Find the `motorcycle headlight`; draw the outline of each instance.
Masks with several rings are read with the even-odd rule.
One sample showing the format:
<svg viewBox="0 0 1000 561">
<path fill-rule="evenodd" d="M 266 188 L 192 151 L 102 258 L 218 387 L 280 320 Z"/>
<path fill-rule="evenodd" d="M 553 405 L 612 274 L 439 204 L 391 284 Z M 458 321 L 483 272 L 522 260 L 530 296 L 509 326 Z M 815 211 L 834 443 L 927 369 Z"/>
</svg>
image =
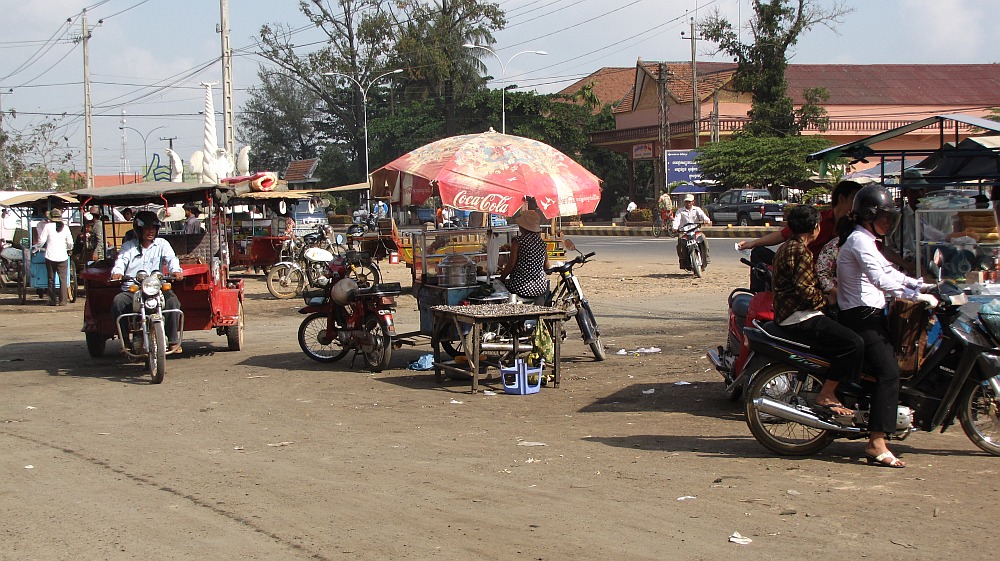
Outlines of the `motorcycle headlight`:
<svg viewBox="0 0 1000 561">
<path fill-rule="evenodd" d="M 155 276 L 148 276 L 142 280 L 142 292 L 147 296 L 155 296 L 161 291 L 162 283 L 161 279 L 154 275 Z"/>
<path fill-rule="evenodd" d="M 156 298 L 151 298 L 146 300 L 145 299 L 144 305 L 146 308 L 152 310 L 156 308 L 158 304 L 158 299 Z"/>
</svg>

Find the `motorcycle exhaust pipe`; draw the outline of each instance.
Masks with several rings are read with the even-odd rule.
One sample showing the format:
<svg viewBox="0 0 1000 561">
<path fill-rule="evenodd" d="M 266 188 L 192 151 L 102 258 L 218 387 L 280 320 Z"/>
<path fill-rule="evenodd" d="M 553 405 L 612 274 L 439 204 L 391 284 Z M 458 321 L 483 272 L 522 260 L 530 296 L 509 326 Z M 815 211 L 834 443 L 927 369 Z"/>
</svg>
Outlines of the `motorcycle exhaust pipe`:
<svg viewBox="0 0 1000 561">
<path fill-rule="evenodd" d="M 805 425 L 813 428 L 838 432 L 857 433 L 863 432 L 859 427 L 845 426 L 828 422 L 821 419 L 813 414 L 766 397 L 760 397 L 752 400 L 753 404 L 760 412 Z"/>
<path fill-rule="evenodd" d="M 716 369 L 722 371 L 724 367 L 722 360 L 718 351 L 716 350 L 710 350 L 706 353 L 706 357 L 714 367 Z"/>
</svg>

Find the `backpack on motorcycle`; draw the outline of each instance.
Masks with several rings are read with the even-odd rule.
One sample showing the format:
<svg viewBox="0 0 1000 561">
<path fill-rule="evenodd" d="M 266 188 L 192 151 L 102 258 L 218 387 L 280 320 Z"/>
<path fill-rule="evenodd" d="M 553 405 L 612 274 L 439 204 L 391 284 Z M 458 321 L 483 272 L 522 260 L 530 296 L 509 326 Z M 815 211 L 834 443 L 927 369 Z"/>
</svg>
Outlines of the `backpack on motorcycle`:
<svg viewBox="0 0 1000 561">
<path fill-rule="evenodd" d="M 912 302 L 900 299 L 893 299 L 888 310 L 889 333 L 896 353 L 901 378 L 905 380 L 913 376 L 917 371 L 922 361 L 924 348 L 927 337 L 927 322 L 931 311 L 922 302 Z"/>
</svg>

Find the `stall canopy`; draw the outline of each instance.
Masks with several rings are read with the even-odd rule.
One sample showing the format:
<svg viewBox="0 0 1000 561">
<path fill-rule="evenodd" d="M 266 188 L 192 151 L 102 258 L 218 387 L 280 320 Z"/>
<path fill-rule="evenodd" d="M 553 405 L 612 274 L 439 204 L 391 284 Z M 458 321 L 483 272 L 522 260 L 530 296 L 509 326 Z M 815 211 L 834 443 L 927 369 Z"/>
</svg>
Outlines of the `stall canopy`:
<svg viewBox="0 0 1000 561">
<path fill-rule="evenodd" d="M 185 202 L 197 202 L 205 190 L 212 189 L 226 193 L 232 193 L 233 187 L 211 183 L 178 183 L 163 181 L 157 182 L 147 182 L 77 190 L 72 192 L 80 201 L 86 203 L 90 199 L 104 203 L 112 204 L 154 199 L 158 197 L 170 204 Z"/>
<path fill-rule="evenodd" d="M 839 158 L 849 158 L 855 161 L 865 161 L 870 157 L 877 157 L 881 155 L 879 151 L 871 147 L 879 143 L 913 131 L 934 125 L 938 126 L 941 149 L 946 145 L 946 136 L 950 134 L 949 130 L 955 129 L 956 136 L 959 123 L 970 125 L 988 131 L 1000 133 L 1000 122 L 963 114 L 937 115 L 861 139 L 829 148 L 806 156 L 808 161 L 832 162 Z M 926 150 L 913 150 L 905 153 L 928 155 L 930 151 Z M 901 150 L 895 149 L 890 152 L 898 155 Z"/>
<path fill-rule="evenodd" d="M 66 193 L 50 192 L 28 192 L 8 198 L 0 202 L 0 205 L 9 207 L 24 206 L 33 206 L 37 203 L 51 199 L 55 202 L 70 204 L 75 204 L 78 202 L 76 197 Z"/>
<path fill-rule="evenodd" d="M 974 179 L 1000 178 L 1000 136 L 985 136 L 983 137 L 968 138 L 955 145 L 949 145 L 942 148 L 919 164 L 920 168 L 928 170 L 923 176 L 928 179 L 959 181 Z"/>
</svg>

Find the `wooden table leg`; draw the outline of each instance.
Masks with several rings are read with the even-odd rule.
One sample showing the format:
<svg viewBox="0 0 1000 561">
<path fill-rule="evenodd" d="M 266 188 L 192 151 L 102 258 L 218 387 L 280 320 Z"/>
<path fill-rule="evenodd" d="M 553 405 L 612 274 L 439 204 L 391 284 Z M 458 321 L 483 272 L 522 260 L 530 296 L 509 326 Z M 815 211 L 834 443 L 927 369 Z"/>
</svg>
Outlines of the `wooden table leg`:
<svg viewBox="0 0 1000 561">
<path fill-rule="evenodd" d="M 432 327 L 432 336 L 431 340 L 434 359 L 434 365 L 435 381 L 439 384 L 443 381 L 442 370 L 440 366 L 440 354 L 441 346 L 440 342 L 441 334 L 448 324 L 443 321 L 439 323 L 440 315 L 434 313 Z"/>
<path fill-rule="evenodd" d="M 554 349 L 553 378 L 553 387 L 558 388 L 560 383 L 561 369 L 561 358 L 562 324 L 561 320 L 556 319 L 550 322 L 550 333 L 553 340 Z"/>
<path fill-rule="evenodd" d="M 471 393 L 478 393 L 478 379 L 480 368 L 480 345 L 482 325 L 477 319 L 472 325 L 472 354 L 469 358 L 469 363 L 472 368 L 472 388 Z"/>
</svg>

